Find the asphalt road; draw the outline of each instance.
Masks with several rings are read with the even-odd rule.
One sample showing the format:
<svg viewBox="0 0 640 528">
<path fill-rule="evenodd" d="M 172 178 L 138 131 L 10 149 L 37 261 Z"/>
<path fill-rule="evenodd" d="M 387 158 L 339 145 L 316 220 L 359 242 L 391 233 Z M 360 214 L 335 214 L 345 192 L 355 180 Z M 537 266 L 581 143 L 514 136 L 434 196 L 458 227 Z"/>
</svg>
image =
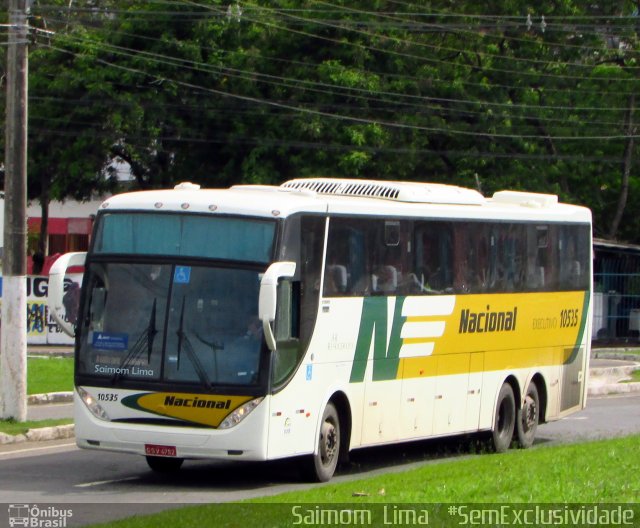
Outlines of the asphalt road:
<svg viewBox="0 0 640 528">
<path fill-rule="evenodd" d="M 65 418 L 73 417 L 73 403 L 59 403 L 57 404 L 34 405 L 28 406 L 27 419 L 30 420 L 41 420 Z"/>
<path fill-rule="evenodd" d="M 201 461 L 187 461 L 180 472 L 169 477 L 151 473 L 143 458 L 127 455 L 79 450 L 71 440 L 47 443 L 0 446 L 0 503 L 72 505 L 74 512 L 73 527 L 84 523 L 124 517 L 139 513 L 149 513 L 190 503 L 224 502 L 306 488 L 311 485 L 300 481 L 295 464 L 288 462 L 258 463 L 221 463 Z M 640 433 L 640 393 L 631 395 L 590 398 L 587 409 L 560 421 L 540 426 L 536 443 L 548 445 Z M 333 482 L 340 482 L 387 472 L 394 472 L 464 454 L 464 441 L 429 441 L 360 450 L 353 453 L 351 463 L 336 476 Z M 0 526 L 3 525 L 5 512 L 0 511 Z"/>
</svg>

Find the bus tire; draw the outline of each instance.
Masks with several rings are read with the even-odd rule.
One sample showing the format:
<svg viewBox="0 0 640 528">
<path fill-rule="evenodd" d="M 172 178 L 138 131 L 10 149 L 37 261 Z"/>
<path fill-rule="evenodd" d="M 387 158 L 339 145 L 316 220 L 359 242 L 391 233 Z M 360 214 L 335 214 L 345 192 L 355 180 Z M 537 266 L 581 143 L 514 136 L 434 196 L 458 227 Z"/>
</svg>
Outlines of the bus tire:
<svg viewBox="0 0 640 528">
<path fill-rule="evenodd" d="M 340 455 L 341 441 L 341 436 L 340 421 L 338 413 L 333 403 L 329 402 L 325 408 L 320 426 L 317 452 L 312 455 L 309 461 L 309 475 L 310 479 L 318 482 L 326 482 L 331 479 L 336 469 Z"/>
<path fill-rule="evenodd" d="M 536 384 L 532 381 L 528 387 L 522 407 L 518 409 L 516 421 L 517 439 L 518 446 L 522 448 L 529 448 L 533 444 L 535 437 L 539 420 L 540 407 L 539 400 L 539 396 Z"/>
<path fill-rule="evenodd" d="M 184 461 L 184 458 L 161 457 L 153 456 L 146 456 L 146 460 L 148 465 L 154 472 L 163 473 L 169 473 L 178 471 L 181 467 Z"/>
<path fill-rule="evenodd" d="M 508 383 L 504 383 L 501 388 L 498 396 L 491 440 L 492 447 L 495 452 L 500 453 L 507 451 L 511 444 L 515 427 L 516 419 L 516 410 L 515 399 L 512 387 Z"/>
</svg>

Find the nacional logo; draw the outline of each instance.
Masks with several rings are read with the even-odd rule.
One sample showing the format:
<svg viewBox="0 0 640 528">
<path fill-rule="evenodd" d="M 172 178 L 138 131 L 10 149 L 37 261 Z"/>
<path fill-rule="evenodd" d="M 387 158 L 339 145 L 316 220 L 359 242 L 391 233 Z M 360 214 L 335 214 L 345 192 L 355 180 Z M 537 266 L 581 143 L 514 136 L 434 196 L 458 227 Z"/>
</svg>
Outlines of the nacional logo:
<svg viewBox="0 0 640 528">
<path fill-rule="evenodd" d="M 397 379 L 399 366 L 402 359 L 426 357 L 433 354 L 436 342 L 445 334 L 447 320 L 453 313 L 456 300 L 456 296 L 420 297 L 364 297 L 354 359 L 350 379 L 351 383 L 363 382 L 371 349 L 373 353 L 372 380 L 379 381 Z"/>
<path fill-rule="evenodd" d="M 128 396 L 122 399 L 122 404 L 132 409 L 144 411 L 153 414 L 205 426 L 216 427 L 223 421 L 226 416 L 251 399 L 251 396 L 237 396 L 215 395 L 180 393 L 143 393 Z"/>
<path fill-rule="evenodd" d="M 460 318 L 459 333 L 483 333 L 512 331 L 516 331 L 517 314 L 518 310 L 515 306 L 513 310 L 501 311 L 491 311 L 491 307 L 487 304 L 486 311 L 478 312 L 473 312 L 468 309 L 461 310 Z"/>
<path fill-rule="evenodd" d="M 170 407 L 202 408 L 213 409 L 229 409 L 231 404 L 231 399 L 222 400 L 210 399 L 202 399 L 197 396 L 193 398 L 179 398 L 173 395 L 167 395 L 164 401 L 164 405 Z"/>
<path fill-rule="evenodd" d="M 460 342 L 468 346 L 469 339 L 455 341 L 464 335 L 474 334 L 474 338 L 481 338 L 482 334 L 517 332 L 518 309 L 514 298 L 503 300 L 499 309 L 492 309 L 491 305 L 479 302 L 482 297 L 446 295 L 442 296 L 376 297 L 364 297 L 350 381 L 354 383 L 363 382 L 371 354 L 371 375 L 373 381 L 398 379 L 401 360 L 414 361 L 433 355 L 438 344 L 440 350 L 460 350 Z"/>
</svg>

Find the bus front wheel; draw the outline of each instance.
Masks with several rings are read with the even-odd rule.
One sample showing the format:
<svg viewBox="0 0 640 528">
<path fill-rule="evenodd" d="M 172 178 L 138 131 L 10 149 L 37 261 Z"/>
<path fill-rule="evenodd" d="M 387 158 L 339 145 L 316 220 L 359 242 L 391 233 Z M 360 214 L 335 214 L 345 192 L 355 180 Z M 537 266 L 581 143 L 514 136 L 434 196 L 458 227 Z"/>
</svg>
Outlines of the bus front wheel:
<svg viewBox="0 0 640 528">
<path fill-rule="evenodd" d="M 146 460 L 149 467 L 154 471 L 160 473 L 169 473 L 177 471 L 180 469 L 185 459 L 179 458 L 164 457 L 150 456 L 146 456 Z"/>
<path fill-rule="evenodd" d="M 517 425 L 517 438 L 519 447 L 524 448 L 529 448 L 533 443 L 535 438 L 539 417 L 540 410 L 539 405 L 539 397 L 537 387 L 535 383 L 531 382 L 528 387 L 522 407 L 518 409 L 516 425 Z"/>
<path fill-rule="evenodd" d="M 312 456 L 309 462 L 310 468 L 309 477 L 313 480 L 320 482 L 325 482 L 331 479 L 336 469 L 340 453 L 341 441 L 340 419 L 337 411 L 333 403 L 329 402 L 325 408 L 320 426 L 318 445 L 317 451 Z"/>
<path fill-rule="evenodd" d="M 508 383 L 504 383 L 501 388 L 498 396 L 495 415 L 494 424 L 492 432 L 492 446 L 496 453 L 501 453 L 508 450 L 512 441 L 516 420 L 516 410 L 515 399 L 512 387 Z"/>
</svg>

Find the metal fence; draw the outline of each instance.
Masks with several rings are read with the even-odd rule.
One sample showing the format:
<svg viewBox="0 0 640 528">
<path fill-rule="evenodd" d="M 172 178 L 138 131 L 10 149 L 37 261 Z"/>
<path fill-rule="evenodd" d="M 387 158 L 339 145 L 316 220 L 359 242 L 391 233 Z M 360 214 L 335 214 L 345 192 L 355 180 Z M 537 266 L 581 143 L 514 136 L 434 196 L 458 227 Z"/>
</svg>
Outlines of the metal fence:
<svg viewBox="0 0 640 528">
<path fill-rule="evenodd" d="M 593 341 L 606 343 L 615 342 L 640 342 L 640 247 L 600 241 L 594 241 L 594 268 L 593 329 Z"/>
</svg>

